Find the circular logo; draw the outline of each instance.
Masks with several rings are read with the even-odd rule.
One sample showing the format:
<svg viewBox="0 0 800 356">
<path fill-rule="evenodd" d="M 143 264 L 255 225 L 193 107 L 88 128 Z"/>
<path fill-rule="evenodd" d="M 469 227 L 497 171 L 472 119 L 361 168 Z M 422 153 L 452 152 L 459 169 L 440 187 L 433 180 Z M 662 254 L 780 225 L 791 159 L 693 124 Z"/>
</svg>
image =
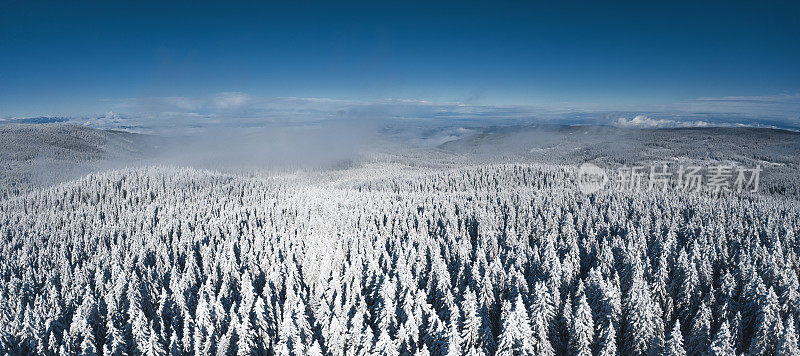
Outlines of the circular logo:
<svg viewBox="0 0 800 356">
<path fill-rule="evenodd" d="M 608 183 L 608 178 L 604 170 L 597 166 L 591 163 L 584 163 L 578 168 L 577 179 L 577 184 L 579 189 L 585 194 L 591 194 L 603 188 Z"/>
</svg>

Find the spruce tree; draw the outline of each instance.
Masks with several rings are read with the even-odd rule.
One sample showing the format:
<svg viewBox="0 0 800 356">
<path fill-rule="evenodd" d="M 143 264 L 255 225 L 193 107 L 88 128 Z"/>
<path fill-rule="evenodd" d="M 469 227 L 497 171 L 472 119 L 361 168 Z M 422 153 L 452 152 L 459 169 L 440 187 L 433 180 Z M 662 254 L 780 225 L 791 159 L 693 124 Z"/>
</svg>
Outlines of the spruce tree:
<svg viewBox="0 0 800 356">
<path fill-rule="evenodd" d="M 609 320 L 602 328 L 601 332 L 599 336 L 599 350 L 597 354 L 599 356 L 617 356 L 618 354 L 616 332 L 613 326 Z"/>
<path fill-rule="evenodd" d="M 717 332 L 710 347 L 709 354 L 711 356 L 734 355 L 735 351 L 729 329 L 728 322 L 724 321 Z"/>
<path fill-rule="evenodd" d="M 683 345 L 683 337 L 680 328 L 680 324 L 678 320 L 676 320 L 672 330 L 667 339 L 665 347 L 664 354 L 670 356 L 686 356 L 686 352 Z"/>
<path fill-rule="evenodd" d="M 798 344 L 798 340 L 794 318 L 790 315 L 785 321 L 782 334 L 779 341 L 777 349 L 775 355 L 800 356 L 800 348 Z"/>
<path fill-rule="evenodd" d="M 592 356 L 591 348 L 594 340 L 594 323 L 592 317 L 592 312 L 587 301 L 585 294 L 581 293 L 578 300 L 572 319 L 569 332 L 569 349 L 571 355 Z"/>
</svg>

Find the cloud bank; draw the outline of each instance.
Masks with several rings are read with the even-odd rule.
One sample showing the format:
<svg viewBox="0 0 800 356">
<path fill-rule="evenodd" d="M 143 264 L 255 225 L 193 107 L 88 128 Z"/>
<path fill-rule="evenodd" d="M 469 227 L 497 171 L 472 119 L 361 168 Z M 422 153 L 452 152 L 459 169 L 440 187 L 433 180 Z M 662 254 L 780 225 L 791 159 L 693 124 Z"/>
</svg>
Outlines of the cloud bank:
<svg viewBox="0 0 800 356">
<path fill-rule="evenodd" d="M 659 128 L 682 127 L 703 127 L 712 126 L 709 122 L 703 121 L 681 121 L 666 119 L 655 119 L 642 115 L 638 115 L 631 119 L 618 118 L 615 123 L 616 126 L 626 128 Z"/>
<path fill-rule="evenodd" d="M 323 98 L 260 97 L 240 92 L 222 92 L 202 97 L 151 97 L 116 99 L 105 99 L 111 111 L 90 117 L 56 118 L 60 122 L 67 122 L 107 129 L 118 129 L 149 133 L 183 134 L 224 129 L 268 128 L 340 122 L 362 127 L 376 128 L 395 125 L 440 126 L 458 126 L 462 127 L 525 124 L 582 124 L 609 125 L 632 128 L 695 127 L 704 126 L 755 126 L 800 129 L 800 95 L 744 96 L 693 99 L 660 106 L 623 107 L 571 104 L 533 105 L 481 105 L 458 102 L 432 102 L 423 100 L 391 99 L 364 101 Z M 4 122 L 48 122 L 53 117 L 15 119 L 7 118 Z"/>
</svg>

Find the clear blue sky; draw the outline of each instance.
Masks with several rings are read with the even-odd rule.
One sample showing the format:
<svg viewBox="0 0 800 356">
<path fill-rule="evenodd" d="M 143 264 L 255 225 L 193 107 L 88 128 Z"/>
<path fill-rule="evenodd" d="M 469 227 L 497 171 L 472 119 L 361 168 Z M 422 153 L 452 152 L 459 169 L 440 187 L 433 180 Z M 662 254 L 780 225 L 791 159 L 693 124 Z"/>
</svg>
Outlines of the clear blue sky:
<svg viewBox="0 0 800 356">
<path fill-rule="evenodd" d="M 145 97 L 200 96 L 223 92 L 241 92 L 264 97 L 319 97 L 352 100 L 395 98 L 476 103 L 489 105 L 576 102 L 620 104 L 655 104 L 702 97 L 800 94 L 800 1 L 729 1 L 533 2 L 478 1 L 382 3 L 378 1 L 325 3 L 302 1 L 251 3 L 240 2 L 58 1 L 0 1 L 0 116 L 102 112 L 111 100 Z"/>
</svg>

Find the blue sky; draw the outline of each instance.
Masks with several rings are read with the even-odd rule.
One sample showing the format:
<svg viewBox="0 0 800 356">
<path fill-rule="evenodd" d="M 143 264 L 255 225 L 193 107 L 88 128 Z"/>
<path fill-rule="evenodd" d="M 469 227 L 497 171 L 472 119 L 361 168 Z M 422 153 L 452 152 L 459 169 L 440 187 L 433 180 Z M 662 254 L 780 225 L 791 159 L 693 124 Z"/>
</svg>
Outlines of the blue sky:
<svg viewBox="0 0 800 356">
<path fill-rule="evenodd" d="M 159 103 L 194 102 L 173 109 L 190 114 L 231 93 L 264 104 L 268 98 L 321 98 L 363 103 L 408 101 L 490 107 L 534 107 L 552 110 L 679 111 L 733 113 L 755 110 L 747 103 L 778 101 L 780 108 L 768 107 L 764 113 L 776 112 L 792 122 L 800 103 L 800 2 L 675 1 L 665 2 L 466 2 L 320 2 L 298 1 L 252 3 L 242 2 L 193 2 L 105 1 L 56 2 L 0 0 L 0 118 L 43 115 L 90 115 L 112 111 L 138 115 L 164 115 Z"/>
</svg>

